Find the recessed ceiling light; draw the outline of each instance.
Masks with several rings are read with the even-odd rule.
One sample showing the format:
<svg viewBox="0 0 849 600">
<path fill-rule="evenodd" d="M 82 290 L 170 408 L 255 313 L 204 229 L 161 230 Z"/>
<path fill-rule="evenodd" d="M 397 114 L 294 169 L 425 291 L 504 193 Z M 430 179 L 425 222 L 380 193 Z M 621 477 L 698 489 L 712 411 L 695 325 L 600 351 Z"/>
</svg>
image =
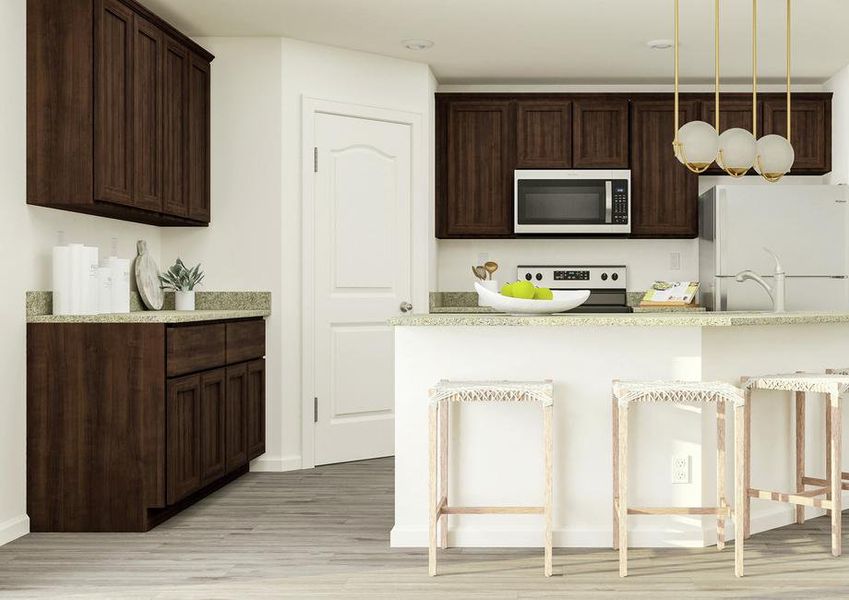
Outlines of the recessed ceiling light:
<svg viewBox="0 0 849 600">
<path fill-rule="evenodd" d="M 657 39 L 646 42 L 646 44 L 649 48 L 659 50 L 663 50 L 668 49 L 673 47 L 673 41 L 668 39 Z"/>
<path fill-rule="evenodd" d="M 432 41 L 423 39 L 413 39 L 402 41 L 402 45 L 406 48 L 410 50 L 418 51 L 425 50 L 431 48 L 434 44 Z"/>
</svg>

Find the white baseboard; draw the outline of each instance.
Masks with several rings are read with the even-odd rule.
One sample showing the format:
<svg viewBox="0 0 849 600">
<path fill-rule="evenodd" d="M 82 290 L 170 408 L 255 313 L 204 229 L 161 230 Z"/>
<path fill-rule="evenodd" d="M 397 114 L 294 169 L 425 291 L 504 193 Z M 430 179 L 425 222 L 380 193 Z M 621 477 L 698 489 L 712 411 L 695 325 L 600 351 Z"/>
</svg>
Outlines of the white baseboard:
<svg viewBox="0 0 849 600">
<path fill-rule="evenodd" d="M 30 521 L 28 516 L 25 514 L 5 521 L 0 524 L 0 546 L 8 543 L 29 533 L 30 529 Z"/>
<path fill-rule="evenodd" d="M 267 457 L 263 455 L 251 462 L 250 471 L 257 472 L 282 472 L 302 469 L 302 460 L 300 455 L 274 456 Z"/>
</svg>

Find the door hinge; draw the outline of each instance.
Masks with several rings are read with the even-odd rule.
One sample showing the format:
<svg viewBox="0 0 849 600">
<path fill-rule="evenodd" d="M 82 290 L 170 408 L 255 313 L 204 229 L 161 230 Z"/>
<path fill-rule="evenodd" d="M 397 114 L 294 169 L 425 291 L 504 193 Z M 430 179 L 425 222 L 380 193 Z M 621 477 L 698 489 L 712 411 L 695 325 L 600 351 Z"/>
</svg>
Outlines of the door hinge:
<svg viewBox="0 0 849 600">
<path fill-rule="evenodd" d="M 318 398 L 314 396 L 314 423 L 318 423 Z"/>
<path fill-rule="evenodd" d="M 314 172 L 318 174 L 318 148 L 314 146 Z"/>
</svg>

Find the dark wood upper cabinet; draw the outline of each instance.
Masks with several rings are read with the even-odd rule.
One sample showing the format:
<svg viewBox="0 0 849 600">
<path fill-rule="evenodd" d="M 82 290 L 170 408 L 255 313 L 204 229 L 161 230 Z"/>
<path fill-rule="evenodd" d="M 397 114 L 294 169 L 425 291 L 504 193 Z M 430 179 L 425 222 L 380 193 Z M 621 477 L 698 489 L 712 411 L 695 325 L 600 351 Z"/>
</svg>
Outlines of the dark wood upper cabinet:
<svg viewBox="0 0 849 600">
<path fill-rule="evenodd" d="M 631 169 L 632 237 L 681 238 L 691 238 L 698 236 L 698 177 L 689 171 L 674 157 L 672 143 L 675 134 L 673 98 L 671 94 L 663 96 L 634 97 L 631 104 Z M 699 102 L 695 100 L 683 100 L 680 104 L 680 123 L 700 118 Z"/>
<path fill-rule="evenodd" d="M 575 98 L 572 102 L 573 111 L 572 122 L 572 167 L 579 169 L 605 168 L 626 169 L 629 164 L 628 132 L 629 114 L 629 104 L 627 98 L 599 97 L 601 98 Z"/>
<path fill-rule="evenodd" d="M 134 19 L 133 12 L 118 0 L 97 0 L 95 26 L 95 60 L 97 67 L 95 102 L 94 165 L 95 191 L 97 199 L 132 206 L 134 202 L 133 177 L 134 168 L 133 155 L 134 148 L 133 113 L 133 53 Z"/>
<path fill-rule="evenodd" d="M 136 206 L 156 212 L 162 212 L 163 190 L 162 168 L 163 164 L 163 93 L 164 35 L 159 29 L 140 16 L 134 18 L 134 67 L 133 71 L 134 125 L 133 134 L 135 141 L 134 197 Z"/>
<path fill-rule="evenodd" d="M 27 0 L 27 203 L 162 226 L 197 226 L 209 223 L 210 63 L 215 57 L 135 0 Z"/>
<path fill-rule="evenodd" d="M 753 125 L 752 94 L 722 94 L 720 100 L 719 131 L 723 132 L 732 128 L 741 128 L 751 132 Z M 712 95 L 704 97 L 701 101 L 700 119 L 715 126 L 715 99 Z M 715 163 L 704 172 L 708 175 L 723 175 L 726 173 Z M 757 103 L 757 128 L 760 133 L 762 129 L 762 115 L 761 102 Z"/>
<path fill-rule="evenodd" d="M 247 424 L 248 406 L 248 371 L 246 362 L 233 366 L 228 366 L 226 370 L 225 433 L 225 452 L 226 470 L 230 471 L 243 465 L 248 462 Z"/>
<path fill-rule="evenodd" d="M 186 159 L 188 206 L 189 217 L 202 222 L 209 222 L 210 216 L 210 63 L 191 53 L 188 64 L 187 89 L 187 101 L 188 105 L 186 119 L 187 132 Z"/>
<path fill-rule="evenodd" d="M 795 160 L 790 175 L 818 175 L 829 172 L 831 168 L 831 94 L 793 94 L 791 101 L 791 140 L 795 153 Z M 785 136 L 787 132 L 786 121 L 787 117 L 786 96 L 778 94 L 763 97 L 763 135 L 774 134 Z"/>
<path fill-rule="evenodd" d="M 572 105 L 570 101 L 528 100 L 521 100 L 516 103 L 517 168 L 570 168 L 572 164 Z"/>
<path fill-rule="evenodd" d="M 511 237 L 513 228 L 513 184 L 515 127 L 513 117 L 513 104 L 510 100 L 457 99 L 442 95 L 437 97 L 436 124 L 437 217 L 436 221 L 437 237 L 445 238 L 484 237 Z"/>
</svg>

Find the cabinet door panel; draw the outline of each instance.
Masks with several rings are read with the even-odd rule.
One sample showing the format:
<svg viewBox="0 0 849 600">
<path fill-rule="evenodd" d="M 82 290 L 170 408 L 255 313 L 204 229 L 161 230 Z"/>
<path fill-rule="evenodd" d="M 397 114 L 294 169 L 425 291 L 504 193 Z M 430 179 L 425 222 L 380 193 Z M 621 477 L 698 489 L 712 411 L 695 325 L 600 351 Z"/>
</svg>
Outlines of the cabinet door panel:
<svg viewBox="0 0 849 600">
<path fill-rule="evenodd" d="M 517 102 L 517 168 L 570 168 L 572 164 L 572 125 L 571 102 L 567 101 L 554 102 L 529 100 Z"/>
<path fill-rule="evenodd" d="M 94 157 L 95 194 L 97 200 L 133 205 L 133 109 L 132 78 L 133 14 L 125 5 L 115 0 L 101 0 L 97 3 L 95 44 L 96 66 L 94 137 L 95 142 Z"/>
<path fill-rule="evenodd" d="M 437 237 L 511 237 L 513 226 L 513 130 L 510 101 L 496 100 L 457 100 L 441 98 L 437 112 L 437 177 L 438 187 L 437 210 Z"/>
<path fill-rule="evenodd" d="M 810 98 L 794 96 L 791 103 L 791 140 L 795 153 L 795 162 L 790 174 L 825 174 L 831 170 L 831 134 L 830 99 L 822 98 Z M 763 98 L 763 134 L 775 134 L 786 136 L 787 129 L 786 122 L 787 117 L 786 96 Z"/>
<path fill-rule="evenodd" d="M 199 488 L 201 484 L 200 437 L 201 393 L 199 375 L 194 375 L 168 381 L 167 391 L 166 424 L 167 434 L 167 473 L 166 477 L 167 499 L 169 504 L 173 504 Z"/>
<path fill-rule="evenodd" d="M 732 128 L 741 128 L 749 132 L 753 130 L 752 98 L 750 94 L 723 94 L 720 99 L 720 133 Z M 715 101 L 713 96 L 701 101 L 701 120 L 713 125 L 715 124 Z M 704 174 L 725 175 L 724 171 L 714 163 Z M 758 102 L 757 119 L 757 129 L 760 136 L 762 129 L 762 110 Z M 749 172 L 754 174 L 754 169 Z"/>
<path fill-rule="evenodd" d="M 248 458 L 253 459 L 265 452 L 265 429 L 266 425 L 265 412 L 266 408 L 265 367 L 265 360 L 256 360 L 248 363 L 247 369 L 248 387 L 247 385 L 248 402 L 247 438 L 248 450 Z"/>
<path fill-rule="evenodd" d="M 628 146 L 629 133 L 628 128 L 628 101 L 624 98 L 581 98 L 573 101 L 572 143 L 572 163 L 575 168 L 629 168 Z"/>
<path fill-rule="evenodd" d="M 189 55 L 185 47 L 171 39 L 167 39 L 163 71 L 163 133 L 164 137 L 163 154 L 164 161 L 163 170 L 163 212 L 177 216 L 188 216 L 188 196 L 185 183 L 186 167 L 186 120 L 188 104 L 187 84 Z"/>
<path fill-rule="evenodd" d="M 164 37 L 160 30 L 140 17 L 136 15 L 134 34 L 134 146 L 135 156 L 134 187 L 134 198 L 136 206 L 158 212 L 162 210 L 162 147 L 163 143 L 162 96 L 162 74 L 164 55 Z"/>
<path fill-rule="evenodd" d="M 247 432 L 248 388 L 247 364 L 243 363 L 238 365 L 227 367 L 226 372 L 225 444 L 226 460 L 226 471 L 231 471 L 247 462 Z"/>
<path fill-rule="evenodd" d="M 691 238 L 698 236 L 698 178 L 674 157 L 672 143 L 674 136 L 674 99 L 670 96 L 659 98 L 637 98 L 632 101 L 631 130 L 632 200 L 632 237 Z M 685 100 L 680 103 L 680 124 L 699 118 L 699 102 L 695 100 Z"/>
<path fill-rule="evenodd" d="M 225 381 L 226 375 L 225 369 L 219 369 L 200 374 L 200 463 L 201 485 L 208 483 L 224 474 L 226 465 L 225 448 L 225 413 L 226 391 Z"/>
<path fill-rule="evenodd" d="M 189 217 L 200 221 L 209 222 L 210 218 L 210 64 L 190 53 L 188 81 L 187 144 L 186 148 L 187 160 L 187 184 Z"/>
</svg>

